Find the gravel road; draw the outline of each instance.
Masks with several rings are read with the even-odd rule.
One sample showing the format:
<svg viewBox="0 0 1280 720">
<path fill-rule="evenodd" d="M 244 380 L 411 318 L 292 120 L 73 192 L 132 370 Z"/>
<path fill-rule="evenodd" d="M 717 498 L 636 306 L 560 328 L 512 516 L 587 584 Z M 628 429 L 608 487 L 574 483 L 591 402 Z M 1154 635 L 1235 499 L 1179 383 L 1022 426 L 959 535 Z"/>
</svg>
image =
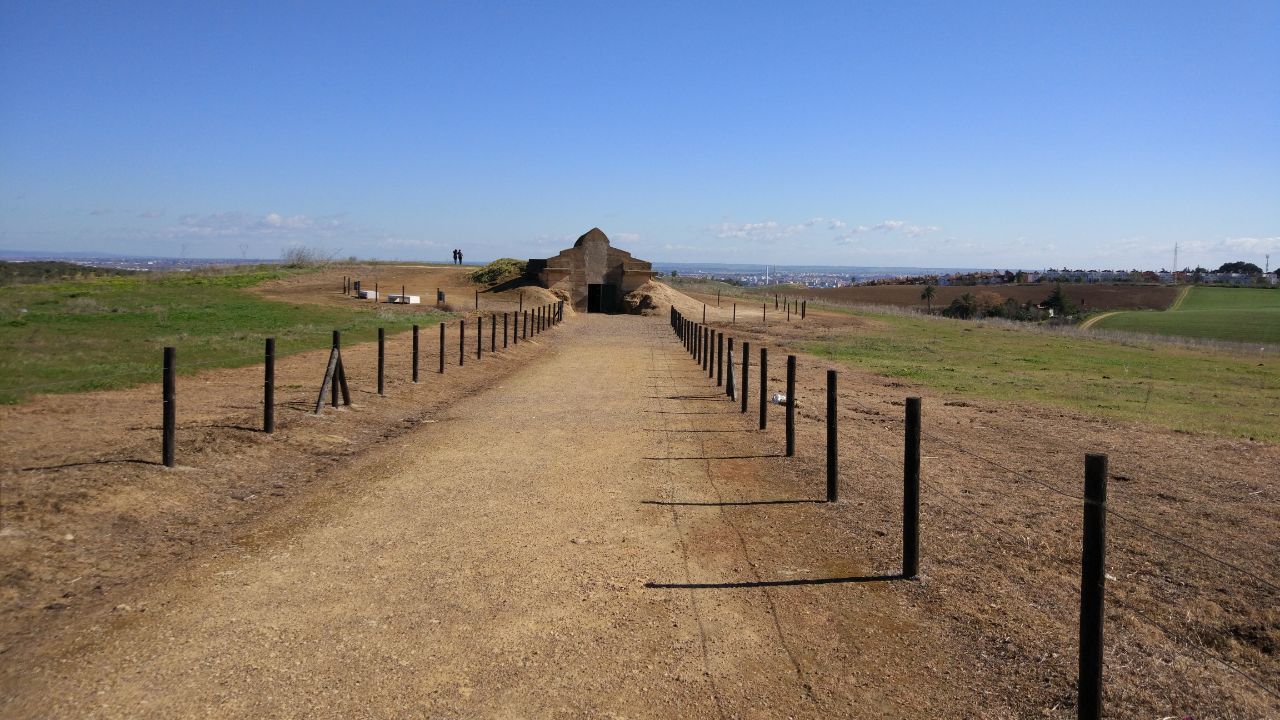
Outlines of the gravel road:
<svg viewBox="0 0 1280 720">
<path fill-rule="evenodd" d="M 371 451 L 348 471 L 368 479 L 357 493 L 340 489 L 271 520 L 231 551 L 193 564 L 159 587 L 150 588 L 28 670 L 0 707 L 11 717 L 913 717 L 930 707 L 995 711 L 963 684 L 929 669 L 962 667 L 884 580 L 779 586 L 770 582 L 866 575 L 843 543 L 835 517 L 788 465 L 772 435 L 762 435 L 689 360 L 660 319 L 588 316 L 564 327 L 556 347 L 496 385 L 458 402 L 445 417 Z M 928 659 L 901 650 L 913 645 L 933 645 Z"/>
</svg>

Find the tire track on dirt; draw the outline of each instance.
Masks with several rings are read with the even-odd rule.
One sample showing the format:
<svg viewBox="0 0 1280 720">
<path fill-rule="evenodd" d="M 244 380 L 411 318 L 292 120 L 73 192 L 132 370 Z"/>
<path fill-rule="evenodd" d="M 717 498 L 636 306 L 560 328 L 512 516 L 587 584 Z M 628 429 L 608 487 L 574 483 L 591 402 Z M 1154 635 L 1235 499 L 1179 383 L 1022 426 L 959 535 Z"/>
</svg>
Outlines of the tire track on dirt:
<svg viewBox="0 0 1280 720">
<path fill-rule="evenodd" d="M 688 594 L 690 604 L 698 626 L 703 669 L 719 717 L 723 719 L 727 717 L 723 701 L 716 687 L 715 677 L 711 670 L 706 625 L 697 592 L 691 590 Z M 688 549 L 677 508 L 672 504 L 670 511 L 673 525 L 678 541 L 686 584 L 693 582 Z M 675 497 L 675 477 L 668 463 L 666 467 L 667 489 L 666 495 L 669 500 Z M 650 369 L 656 373 L 658 366 L 658 351 L 656 347 L 650 346 Z M 669 430 L 663 433 L 663 448 L 669 457 L 672 452 L 672 442 Z M 670 375 L 672 368 L 668 352 L 662 370 L 665 375 Z M 653 380 L 650 385 L 656 399 L 650 404 L 656 404 L 660 386 Z M 664 424 L 670 423 L 664 417 Z"/>
<path fill-rule="evenodd" d="M 726 528 L 736 541 L 736 551 L 747 568 L 753 582 L 760 582 L 764 579 L 750 550 L 745 535 L 725 507 L 726 497 L 716 479 L 717 470 L 711 459 L 709 443 L 706 434 L 695 427 L 696 421 L 690 416 L 682 416 L 674 420 L 667 414 L 664 421 L 667 439 L 664 444 L 667 458 L 677 458 L 693 456 L 702 458 L 695 469 L 691 468 L 686 479 L 691 485 L 702 484 L 709 488 L 716 505 L 716 522 Z M 768 587 L 748 589 L 745 595 L 757 590 L 763 599 L 773 634 L 799 687 L 797 694 L 821 717 L 823 709 L 783 629 L 777 604 Z M 680 536 L 682 551 L 685 555 L 686 583 L 693 582 L 678 502 L 679 493 L 674 486 L 675 473 L 672 467 L 674 460 L 667 460 L 663 463 L 668 469 L 667 476 L 673 480 L 670 498 L 673 523 Z M 683 444 L 698 452 L 686 451 L 678 455 L 674 454 L 671 439 L 672 434 L 679 431 L 691 434 L 693 438 L 684 440 Z M 668 367 L 673 371 L 681 359 L 681 348 L 673 347 L 665 352 Z M 706 374 L 697 373 L 692 384 L 677 386 L 681 388 L 692 387 L 701 390 L 706 386 Z M 689 396 L 677 395 L 669 398 L 687 403 Z M 737 412 L 729 412 L 734 424 L 741 424 Z M 672 345 L 674 341 L 667 337 L 659 340 L 664 345 Z M 746 453 L 739 442 L 734 444 L 736 449 Z M 696 594 L 705 590 L 689 589 L 696 599 Z M 670 427 L 673 422 L 681 424 L 679 429 Z M 725 589 L 717 592 L 731 593 L 735 591 Z M 753 447 L 757 444 L 749 441 L 747 445 Z"/>
</svg>

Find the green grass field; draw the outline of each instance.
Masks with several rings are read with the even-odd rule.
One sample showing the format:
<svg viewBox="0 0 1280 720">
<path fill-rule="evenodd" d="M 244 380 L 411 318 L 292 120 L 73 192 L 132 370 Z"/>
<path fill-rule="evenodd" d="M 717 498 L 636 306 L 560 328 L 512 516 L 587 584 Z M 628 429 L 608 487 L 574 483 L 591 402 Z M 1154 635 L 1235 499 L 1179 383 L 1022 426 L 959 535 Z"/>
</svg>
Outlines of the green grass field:
<svg viewBox="0 0 1280 720">
<path fill-rule="evenodd" d="M 1280 442 L 1280 359 L 1274 347 L 1256 351 L 1243 348 L 1224 350 L 1193 348 L 1163 343 L 1128 342 L 1077 335 L 1060 335 L 1002 322 L 984 323 L 905 314 L 888 314 L 821 305 L 822 310 L 873 319 L 873 328 L 834 332 L 829 338 L 805 344 L 804 349 L 857 369 L 904 378 L 949 394 L 1067 408 L 1116 419 L 1146 422 L 1174 429 Z M 1258 310 L 1252 303 L 1280 303 L 1280 290 L 1197 287 L 1183 303 L 1183 308 L 1210 308 L 1211 312 L 1231 312 L 1231 304 L 1244 305 L 1247 312 Z M 681 280 L 678 287 L 692 291 L 759 301 L 742 289 L 710 281 Z M 1143 311 L 1123 314 L 1148 316 L 1169 314 Z M 1270 311 L 1273 323 L 1280 325 L 1274 306 Z"/>
<path fill-rule="evenodd" d="M 806 347 L 813 353 L 862 369 L 915 381 L 949 394 L 1059 406 L 1119 419 L 1148 422 L 1171 428 L 1280 442 L 1280 358 L 1273 352 L 1254 357 L 1155 344 L 1146 346 L 1023 330 L 1002 325 L 919 317 L 873 314 L 877 329 L 844 332 Z"/>
<path fill-rule="evenodd" d="M 159 382 L 163 346 L 177 347 L 179 372 L 187 374 L 212 367 L 232 367 L 261 363 L 264 337 L 276 337 L 278 356 L 329 345 L 332 329 L 344 330 L 344 344 L 376 340 L 376 327 L 385 327 L 389 333 L 406 329 L 414 322 L 424 325 L 436 323 L 443 315 L 392 313 L 362 304 L 349 309 L 312 305 L 296 305 L 265 300 L 245 291 L 247 287 L 282 275 L 281 269 L 202 275 L 135 276 L 0 288 L 0 402 L 13 403 L 37 393 L 57 393 L 124 387 L 142 382 Z"/>
<path fill-rule="evenodd" d="M 1101 319 L 1093 327 L 1099 329 L 1225 340 L 1246 343 L 1280 344 L 1280 289 L 1205 287 L 1192 287 L 1183 304 L 1174 311 L 1130 311 L 1117 313 Z"/>
</svg>

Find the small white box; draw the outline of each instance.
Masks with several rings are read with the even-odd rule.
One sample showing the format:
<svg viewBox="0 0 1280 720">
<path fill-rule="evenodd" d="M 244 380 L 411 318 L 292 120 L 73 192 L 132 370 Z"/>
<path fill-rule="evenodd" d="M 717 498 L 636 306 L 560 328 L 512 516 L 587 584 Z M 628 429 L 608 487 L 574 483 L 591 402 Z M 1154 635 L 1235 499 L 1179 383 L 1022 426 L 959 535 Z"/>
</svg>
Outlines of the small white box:
<svg viewBox="0 0 1280 720">
<path fill-rule="evenodd" d="M 400 294 L 392 294 L 387 296 L 390 303 L 411 304 L 421 304 L 420 296 L 416 295 Z"/>
<path fill-rule="evenodd" d="M 369 290 L 361 290 L 359 293 L 359 299 L 368 299 L 377 300 L 379 294 L 375 291 Z"/>
</svg>

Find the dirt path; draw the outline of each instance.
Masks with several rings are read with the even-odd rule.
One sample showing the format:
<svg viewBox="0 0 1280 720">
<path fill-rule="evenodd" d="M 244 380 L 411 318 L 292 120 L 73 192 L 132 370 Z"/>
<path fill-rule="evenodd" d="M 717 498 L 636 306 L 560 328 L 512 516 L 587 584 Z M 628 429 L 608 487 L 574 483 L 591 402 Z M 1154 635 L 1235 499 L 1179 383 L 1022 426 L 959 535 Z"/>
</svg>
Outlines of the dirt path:
<svg viewBox="0 0 1280 720">
<path fill-rule="evenodd" d="M 336 717 L 609 716 L 692 717 L 916 717 L 926 705 L 978 711 L 981 698 L 923 665 L 958 666 L 943 650 L 913 657 L 899 648 L 940 644 L 885 582 L 751 587 L 758 581 L 878 574 L 857 564 L 836 521 L 774 453 L 761 452 L 759 432 L 689 362 L 660 320 L 593 316 L 575 323 L 558 345 L 502 383 L 454 405 L 448 417 L 369 454 L 350 471 L 372 479 L 359 494 L 335 491 L 292 514 L 271 519 L 232 552 L 192 564 L 173 581 L 145 590 L 119 607 L 111 622 L 94 626 L 34 662 L 5 691 L 0 713 L 7 717 L 163 717 L 208 716 Z M 648 585 L 726 582 L 746 586 L 692 589 Z M 1007 715 L 987 703 L 986 716 Z M 760 505 L 759 500 L 801 501 Z"/>
<path fill-rule="evenodd" d="M 1275 578 L 1280 524 L 1272 479 L 1280 451 L 1275 445 L 1180 433 L 1037 406 L 954 399 L 851 368 L 841 370 L 841 503 L 815 504 L 822 481 L 824 360 L 798 355 L 797 457 L 782 458 L 781 410 L 773 406 L 768 431 L 756 430 L 757 364 L 753 361 L 752 413 L 742 414 L 688 357 L 660 318 L 579 316 L 543 337 L 412 387 L 403 356 L 386 397 L 367 395 L 351 410 L 315 416 L 295 409 L 272 439 L 225 429 L 184 439 L 191 466 L 175 474 L 140 465 L 133 480 L 112 464 L 14 473 L 25 514 L 4 547 L 40 583 L 19 593 L 0 658 L 0 717 L 1073 717 L 1080 505 L 1072 497 L 1083 449 L 1110 453 L 1112 526 L 1108 533 L 1107 709 L 1114 717 L 1274 717 L 1280 706 L 1213 655 L 1274 686 L 1280 672 L 1271 649 L 1279 631 L 1272 588 L 1190 549 L 1197 545 L 1223 558 L 1246 558 L 1259 579 Z M 923 574 L 919 581 L 884 580 L 898 570 L 902 397 L 925 395 Z M 770 354 L 769 389 L 783 388 L 787 347 L 818 335 L 861 327 L 833 313 L 811 313 L 805 322 L 740 322 L 720 327 Z M 185 392 L 229 393 L 251 420 L 253 387 L 244 368 L 193 378 Z M 93 457 L 118 423 L 97 419 L 101 432 L 55 436 L 79 456 Z M 75 563 L 41 564 L 31 540 L 75 536 L 58 545 Z M 369 388 L 372 350 L 354 345 L 350 359 L 357 386 Z M 230 483 L 270 493 L 252 500 L 225 496 Z M 72 500 L 103 516 L 95 525 L 82 512 L 65 521 Z M 212 541 L 180 535 L 213 520 Z M 155 572 L 125 572 L 132 556 L 157 565 Z M 68 485 L 93 491 L 85 500 L 60 499 Z M 134 513 L 161 500 L 184 511 Z M 118 576 L 99 596 L 82 588 Z M 273 473 L 295 474 L 277 492 Z M 191 550 L 170 556 L 175 536 Z"/>
<path fill-rule="evenodd" d="M 1112 311 L 1099 314 L 1086 320 L 1078 325 L 1079 329 L 1084 330 L 1091 328 L 1103 319 L 1119 314 L 1122 311 Z"/>
<path fill-rule="evenodd" d="M 1111 311 L 1099 314 L 1086 320 L 1079 325 L 1079 329 L 1086 330 L 1095 326 L 1103 320 L 1112 316 L 1131 311 Z M 1187 285 L 1180 288 L 1177 294 L 1171 303 L 1165 310 L 1167 312 L 1176 311 L 1183 303 L 1191 290 L 1192 286 Z"/>
</svg>

